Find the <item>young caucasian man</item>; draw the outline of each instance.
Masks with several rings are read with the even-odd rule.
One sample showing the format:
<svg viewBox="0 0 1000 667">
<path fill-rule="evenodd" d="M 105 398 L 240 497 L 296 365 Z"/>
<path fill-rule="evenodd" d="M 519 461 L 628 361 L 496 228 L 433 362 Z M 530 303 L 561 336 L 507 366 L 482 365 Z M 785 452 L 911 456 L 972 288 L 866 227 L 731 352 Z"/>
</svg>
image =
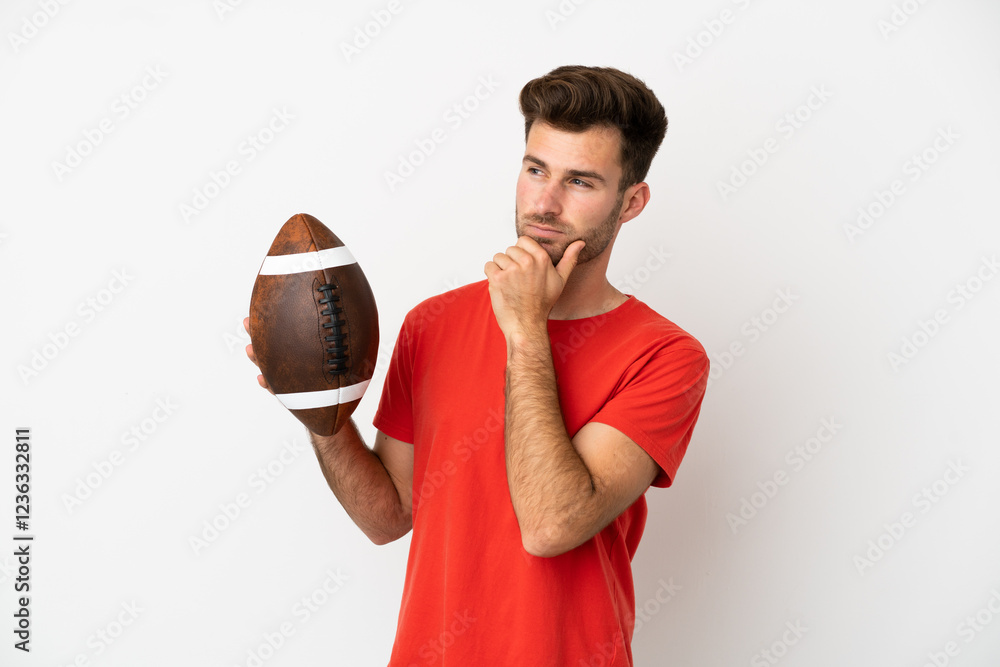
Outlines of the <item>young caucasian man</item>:
<svg viewBox="0 0 1000 667">
<path fill-rule="evenodd" d="M 519 97 L 526 128 L 526 147 L 516 187 L 516 243 L 484 264 L 485 279 L 425 300 L 408 313 L 397 340 L 374 422 L 378 432 L 371 450 L 363 442 L 353 422 L 332 437 L 311 436 L 325 479 L 350 516 L 373 542 L 384 545 L 413 530 L 391 666 L 446 665 L 469 667 L 632 665 L 631 642 L 636 612 L 631 563 L 645 526 L 647 488 L 670 486 L 693 431 L 707 383 L 709 361 L 699 341 L 634 297 L 618 291 L 605 277 L 612 248 L 622 226 L 640 214 L 651 197 L 645 177 L 667 129 L 664 107 L 641 81 L 614 68 L 560 67 L 524 86 Z"/>
</svg>

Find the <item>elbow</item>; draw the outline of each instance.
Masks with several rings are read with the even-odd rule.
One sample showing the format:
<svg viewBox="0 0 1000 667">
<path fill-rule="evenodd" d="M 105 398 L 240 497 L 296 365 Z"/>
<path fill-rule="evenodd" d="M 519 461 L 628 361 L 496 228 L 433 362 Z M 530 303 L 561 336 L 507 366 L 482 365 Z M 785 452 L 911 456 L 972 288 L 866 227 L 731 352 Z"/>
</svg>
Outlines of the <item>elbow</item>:
<svg viewBox="0 0 1000 667">
<path fill-rule="evenodd" d="M 527 553 L 532 556 L 542 558 L 552 558 L 560 555 L 569 550 L 560 549 L 551 545 L 531 543 L 525 543 L 524 548 Z"/>
<path fill-rule="evenodd" d="M 381 532 L 377 533 L 366 533 L 366 535 L 373 544 L 377 546 L 383 546 L 399 539 L 409 532 L 408 530 L 394 533 Z"/>
<path fill-rule="evenodd" d="M 364 531 L 366 536 L 375 546 L 383 546 L 399 539 L 409 533 L 412 527 L 412 519 L 408 515 L 403 522 L 402 519 L 399 523 L 393 526 L 381 527 Z"/>
<path fill-rule="evenodd" d="M 551 528 L 542 528 L 529 531 L 522 530 L 522 546 L 527 553 L 536 557 L 551 558 L 567 552 L 579 545 L 569 540 L 558 531 Z"/>
</svg>

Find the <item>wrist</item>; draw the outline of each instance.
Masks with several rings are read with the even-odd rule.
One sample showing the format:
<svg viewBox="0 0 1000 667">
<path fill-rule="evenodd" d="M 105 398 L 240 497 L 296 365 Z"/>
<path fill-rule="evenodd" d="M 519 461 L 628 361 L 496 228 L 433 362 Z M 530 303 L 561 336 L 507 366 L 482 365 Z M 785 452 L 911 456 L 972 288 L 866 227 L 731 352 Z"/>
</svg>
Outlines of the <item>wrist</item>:
<svg viewBox="0 0 1000 667">
<path fill-rule="evenodd" d="M 506 337 L 508 358 L 512 357 L 515 353 L 521 353 L 530 354 L 549 350 L 549 340 L 547 326 L 544 324 L 540 326 L 520 328 L 509 332 Z"/>
<path fill-rule="evenodd" d="M 310 441 L 313 447 L 317 452 L 322 453 L 329 451 L 336 446 L 337 441 L 341 438 L 344 431 L 348 424 L 345 424 L 340 430 L 330 435 L 324 435 L 318 434 L 313 431 L 307 429 Z"/>
</svg>

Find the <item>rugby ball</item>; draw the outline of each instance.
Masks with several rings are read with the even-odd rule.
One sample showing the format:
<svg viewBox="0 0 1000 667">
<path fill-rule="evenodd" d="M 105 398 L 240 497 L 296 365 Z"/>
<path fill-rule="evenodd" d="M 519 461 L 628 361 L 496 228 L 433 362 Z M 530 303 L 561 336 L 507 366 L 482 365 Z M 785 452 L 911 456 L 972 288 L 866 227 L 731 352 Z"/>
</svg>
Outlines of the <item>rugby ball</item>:
<svg viewBox="0 0 1000 667">
<path fill-rule="evenodd" d="M 352 254 L 340 239 L 316 218 L 307 214 L 296 214 L 281 227 L 260 267 L 251 295 L 249 333 L 260 371 L 280 402 L 311 431 L 320 435 L 331 435 L 347 423 L 370 383 L 377 360 L 379 336 L 376 303 L 368 281 Z"/>
</svg>

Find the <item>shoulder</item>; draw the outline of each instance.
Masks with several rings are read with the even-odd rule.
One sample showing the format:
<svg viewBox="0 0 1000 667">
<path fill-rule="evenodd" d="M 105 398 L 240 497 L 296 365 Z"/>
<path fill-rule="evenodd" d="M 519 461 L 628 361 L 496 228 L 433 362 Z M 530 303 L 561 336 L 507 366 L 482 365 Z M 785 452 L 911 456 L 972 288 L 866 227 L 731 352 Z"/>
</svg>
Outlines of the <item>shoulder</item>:
<svg viewBox="0 0 1000 667">
<path fill-rule="evenodd" d="M 704 348 L 696 337 L 634 296 L 630 296 L 628 301 L 623 306 L 629 309 L 624 313 L 628 331 L 634 342 L 641 342 L 658 350 L 685 353 L 690 356 L 708 357 Z"/>
<path fill-rule="evenodd" d="M 683 392 L 699 386 L 704 387 L 710 368 L 709 357 L 703 346 L 695 336 L 633 296 L 626 304 L 630 307 L 621 348 L 634 351 L 625 377 L 633 379 L 642 378 L 669 385 L 672 393 Z"/>
<path fill-rule="evenodd" d="M 423 332 L 436 325 L 442 326 L 447 322 L 455 323 L 456 317 L 465 318 L 481 316 L 484 308 L 491 310 L 488 289 L 488 281 L 484 280 L 464 285 L 424 299 L 415 306 L 407 313 L 403 327 L 412 333 Z"/>
<path fill-rule="evenodd" d="M 459 310 L 489 300 L 488 289 L 488 281 L 484 280 L 464 285 L 424 299 L 410 310 L 408 317 L 421 318 L 431 315 L 437 315 L 446 310 Z"/>
</svg>

